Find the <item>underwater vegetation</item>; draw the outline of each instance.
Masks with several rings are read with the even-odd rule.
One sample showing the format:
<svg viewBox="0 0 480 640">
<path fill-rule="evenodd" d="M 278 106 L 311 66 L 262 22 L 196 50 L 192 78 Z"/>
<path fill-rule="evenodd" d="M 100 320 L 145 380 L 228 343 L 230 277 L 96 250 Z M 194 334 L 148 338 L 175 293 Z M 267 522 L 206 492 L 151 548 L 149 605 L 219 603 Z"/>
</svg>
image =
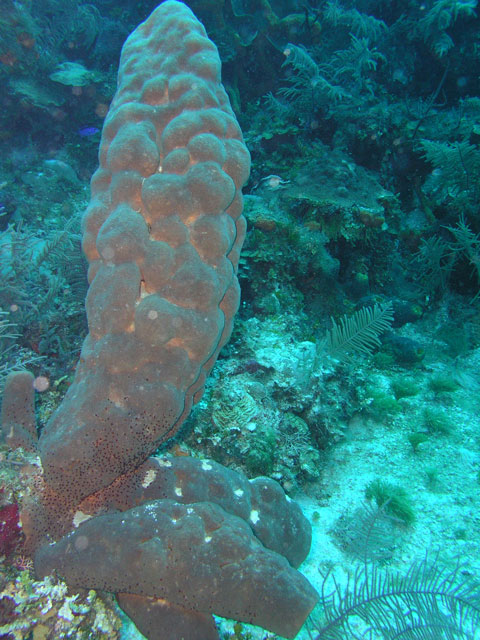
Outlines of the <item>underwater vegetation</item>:
<svg viewBox="0 0 480 640">
<path fill-rule="evenodd" d="M 463 578 L 461 565 L 451 569 L 438 567 L 429 557 L 411 566 L 404 575 L 386 570 L 374 565 L 365 565 L 357 569 L 348 581 L 346 587 L 340 587 L 329 573 L 323 577 L 322 598 L 323 609 L 309 630 L 310 638 L 321 640 L 369 637 L 380 637 L 386 640 L 401 637 L 423 638 L 460 637 L 475 638 L 480 620 L 480 602 L 478 596 L 478 583 Z"/>
<path fill-rule="evenodd" d="M 390 515 L 407 525 L 411 525 L 415 519 L 415 514 L 407 493 L 404 488 L 379 479 L 376 479 L 369 483 L 365 490 L 365 496 L 367 500 L 374 500 L 378 508 L 383 509 L 385 513 Z"/>
</svg>

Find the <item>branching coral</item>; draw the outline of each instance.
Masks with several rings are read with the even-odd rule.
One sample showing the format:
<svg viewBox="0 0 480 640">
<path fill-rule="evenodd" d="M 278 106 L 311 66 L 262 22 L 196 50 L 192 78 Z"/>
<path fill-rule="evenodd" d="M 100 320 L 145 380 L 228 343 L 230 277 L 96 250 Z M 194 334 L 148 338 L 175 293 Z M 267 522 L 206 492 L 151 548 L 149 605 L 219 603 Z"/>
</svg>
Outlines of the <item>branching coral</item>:
<svg viewBox="0 0 480 640">
<path fill-rule="evenodd" d="M 475 16 L 475 9 L 477 5 L 477 0 L 436 0 L 424 16 L 415 25 L 414 31 L 424 39 L 438 58 L 443 57 L 454 45 L 452 38 L 447 32 L 447 29 L 452 26 L 460 16 L 471 17 Z"/>
</svg>

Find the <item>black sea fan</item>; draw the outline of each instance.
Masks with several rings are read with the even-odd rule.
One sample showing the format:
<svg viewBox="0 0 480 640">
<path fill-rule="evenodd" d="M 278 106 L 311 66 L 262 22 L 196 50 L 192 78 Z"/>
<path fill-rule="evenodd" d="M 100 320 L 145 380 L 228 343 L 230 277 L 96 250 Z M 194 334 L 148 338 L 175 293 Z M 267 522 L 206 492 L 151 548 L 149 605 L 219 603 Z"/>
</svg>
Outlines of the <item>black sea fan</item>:
<svg viewBox="0 0 480 640">
<path fill-rule="evenodd" d="M 321 610 L 312 616 L 309 633 L 311 640 L 372 640 L 380 638 L 388 640 L 477 640 L 480 627 L 480 584 L 464 574 L 462 566 L 458 564 L 453 570 L 438 566 L 437 562 L 426 559 L 412 564 L 405 575 L 366 564 L 357 569 L 344 586 L 340 585 L 331 571 L 323 576 Z"/>
<path fill-rule="evenodd" d="M 384 305 L 376 304 L 372 307 L 364 307 L 358 310 L 350 317 L 342 316 L 337 323 L 332 317 L 332 329 L 327 331 L 326 340 L 326 348 L 329 354 L 340 359 L 350 360 L 353 354 L 370 355 L 374 349 L 381 345 L 379 336 L 390 329 L 393 318 L 393 307 L 391 302 Z"/>
</svg>

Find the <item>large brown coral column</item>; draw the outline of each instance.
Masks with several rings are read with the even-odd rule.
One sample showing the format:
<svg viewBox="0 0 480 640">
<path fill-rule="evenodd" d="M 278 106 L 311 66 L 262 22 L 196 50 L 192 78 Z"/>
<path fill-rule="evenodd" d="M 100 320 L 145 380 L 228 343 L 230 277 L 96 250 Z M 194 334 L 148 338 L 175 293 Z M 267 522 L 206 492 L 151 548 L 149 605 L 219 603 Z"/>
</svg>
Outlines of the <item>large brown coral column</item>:
<svg viewBox="0 0 480 640">
<path fill-rule="evenodd" d="M 111 483 L 115 478 L 144 459 L 161 442 L 175 433 L 194 401 L 201 395 L 205 378 L 231 331 L 232 318 L 240 302 L 236 270 L 245 232 L 241 188 L 249 175 L 249 155 L 220 80 L 220 61 L 215 47 L 189 9 L 179 2 L 168 1 L 159 6 L 129 37 L 122 51 L 117 90 L 104 125 L 99 156 L 100 165 L 91 182 L 91 200 L 83 221 L 83 247 L 88 259 L 90 287 L 86 301 L 89 329 L 73 385 L 39 440 L 46 481 L 51 487 L 75 501 Z"/>
<path fill-rule="evenodd" d="M 116 592 L 120 605 L 151 640 L 217 640 L 214 614 L 252 623 L 293 639 L 319 597 L 297 567 L 310 548 L 311 532 L 308 522 L 272 479 L 252 480 L 207 460 L 145 458 L 158 444 L 174 433 L 202 391 L 205 377 L 229 335 L 239 298 L 236 270 L 245 229 L 240 190 L 248 175 L 249 157 L 220 81 L 220 59 L 203 28 L 184 4 L 170 0 L 162 4 L 127 40 L 121 58 L 118 89 L 103 128 L 99 168 L 92 180 L 92 198 L 84 218 L 84 249 L 90 263 L 90 287 L 86 301 L 89 329 L 74 382 L 66 397 L 38 439 L 45 477 L 22 508 L 22 523 L 38 578 L 56 571 L 70 587 L 95 588 Z M 35 446 L 32 377 L 17 373 L 7 380 L 2 417 L 8 444 Z"/>
</svg>

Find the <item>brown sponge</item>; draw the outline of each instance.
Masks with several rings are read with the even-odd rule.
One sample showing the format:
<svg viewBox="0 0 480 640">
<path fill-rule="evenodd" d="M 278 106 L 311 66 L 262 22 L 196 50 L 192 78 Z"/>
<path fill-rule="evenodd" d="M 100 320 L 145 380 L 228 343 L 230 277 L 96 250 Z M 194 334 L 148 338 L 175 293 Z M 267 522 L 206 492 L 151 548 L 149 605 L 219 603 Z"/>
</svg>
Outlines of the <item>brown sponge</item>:
<svg viewBox="0 0 480 640">
<path fill-rule="evenodd" d="M 39 445 L 47 483 L 52 489 L 70 495 L 72 503 L 111 483 L 115 478 L 142 460 L 163 441 L 174 434 L 202 392 L 204 380 L 231 332 L 232 320 L 240 301 L 236 274 L 239 252 L 245 235 L 241 189 L 249 174 L 249 155 L 220 79 L 220 62 L 215 46 L 207 37 L 204 29 L 185 5 L 171 1 L 161 4 L 128 39 L 122 51 L 117 90 L 104 125 L 99 155 L 100 165 L 91 182 L 91 200 L 83 220 L 83 247 L 90 264 L 89 275 L 91 282 L 86 303 L 89 328 L 74 381 L 63 402 L 45 428 Z"/>
<path fill-rule="evenodd" d="M 269 478 L 261 477 L 249 480 L 242 474 L 210 460 L 202 460 L 186 456 L 151 457 L 138 468 L 121 477 L 106 489 L 78 505 L 78 513 L 93 516 L 99 511 L 126 511 L 131 507 L 149 501 L 171 499 L 183 504 L 190 504 L 198 502 L 212 502 L 220 506 L 227 512 L 244 520 L 264 546 L 284 556 L 296 568 L 305 560 L 311 546 L 311 529 L 299 506 L 287 497 L 278 483 Z"/>
<path fill-rule="evenodd" d="M 184 505 L 172 500 L 156 500 L 122 513 L 113 513 L 93 518 L 54 544 L 45 544 L 35 555 L 35 568 L 40 578 L 56 570 L 72 586 L 99 589 L 153 597 L 192 612 L 209 613 L 252 623 L 288 638 L 293 638 L 317 601 L 317 594 L 303 575 L 293 569 L 284 557 L 264 547 L 253 534 L 249 526 L 241 519 L 226 513 L 220 506 L 207 502 Z"/>
<path fill-rule="evenodd" d="M 24 371 L 10 373 L 6 378 L 2 401 L 1 416 L 0 422 L 1 426 L 1 439 L 11 448 L 22 447 L 30 451 L 36 449 L 37 437 L 34 403 L 34 377 L 31 373 Z"/>
</svg>

